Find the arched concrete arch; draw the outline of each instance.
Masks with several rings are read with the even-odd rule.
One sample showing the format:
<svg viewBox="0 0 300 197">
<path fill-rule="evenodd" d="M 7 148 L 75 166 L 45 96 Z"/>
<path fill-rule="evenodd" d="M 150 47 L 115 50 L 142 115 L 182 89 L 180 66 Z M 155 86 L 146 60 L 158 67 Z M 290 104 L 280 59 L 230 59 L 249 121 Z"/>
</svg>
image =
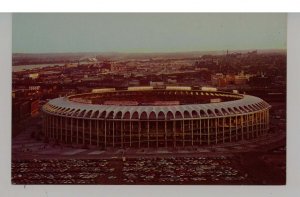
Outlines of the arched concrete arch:
<svg viewBox="0 0 300 197">
<path fill-rule="evenodd" d="M 200 112 L 200 116 L 203 117 L 208 117 L 208 114 L 204 111 L 206 110 L 201 109 Z"/>
<path fill-rule="evenodd" d="M 122 111 L 117 111 L 115 114 L 114 119 L 122 119 Z"/>
<path fill-rule="evenodd" d="M 156 118 L 156 113 L 153 111 L 151 111 L 149 115 L 149 119 L 151 120 L 155 120 Z"/>
<path fill-rule="evenodd" d="M 131 116 L 131 119 L 139 119 L 139 115 L 138 111 L 134 111 Z"/>
<path fill-rule="evenodd" d="M 175 119 L 173 118 L 175 117 L 172 111 L 168 111 L 167 114 L 166 119 L 169 120 Z"/>
<path fill-rule="evenodd" d="M 91 117 L 93 110 L 88 110 L 90 111 L 87 111 L 85 115 L 84 116 L 84 117 L 89 118 Z"/>
<path fill-rule="evenodd" d="M 165 116 L 166 117 L 164 112 L 162 111 L 160 111 L 157 115 L 157 119 L 161 120 L 165 120 Z"/>
<path fill-rule="evenodd" d="M 183 118 L 183 114 L 179 111 L 176 111 L 175 114 L 175 118 L 178 119 L 182 119 Z"/>
<path fill-rule="evenodd" d="M 85 115 L 86 110 L 81 110 L 83 111 L 80 111 L 77 117 L 84 117 L 84 113 Z"/>
</svg>

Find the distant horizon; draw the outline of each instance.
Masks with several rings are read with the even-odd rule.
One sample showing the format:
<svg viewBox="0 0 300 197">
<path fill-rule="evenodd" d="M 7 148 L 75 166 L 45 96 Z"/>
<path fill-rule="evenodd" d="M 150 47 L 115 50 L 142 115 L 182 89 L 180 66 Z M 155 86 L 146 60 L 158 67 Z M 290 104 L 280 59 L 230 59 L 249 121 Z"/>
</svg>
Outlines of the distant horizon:
<svg viewBox="0 0 300 197">
<path fill-rule="evenodd" d="M 287 15 L 283 13 L 14 13 L 12 23 L 12 49 L 13 53 L 79 53 L 83 52 L 116 53 L 169 53 L 202 51 L 243 50 L 286 49 L 287 35 Z"/>
<path fill-rule="evenodd" d="M 152 54 L 166 54 L 185 53 L 207 53 L 226 52 L 227 50 L 228 49 L 223 49 L 225 50 L 208 50 L 190 51 L 176 51 L 172 52 L 166 51 L 146 52 L 136 51 L 138 52 L 131 52 L 107 51 L 87 51 L 69 52 L 44 52 L 40 53 L 36 52 L 35 53 L 31 52 L 12 52 L 12 54 L 67 54 L 86 53 L 90 53 L 109 54 Z M 261 51 L 285 51 L 288 49 L 284 48 L 270 48 L 268 49 L 240 49 L 228 50 L 228 51 L 229 53 L 234 52 L 238 52 Z"/>
</svg>

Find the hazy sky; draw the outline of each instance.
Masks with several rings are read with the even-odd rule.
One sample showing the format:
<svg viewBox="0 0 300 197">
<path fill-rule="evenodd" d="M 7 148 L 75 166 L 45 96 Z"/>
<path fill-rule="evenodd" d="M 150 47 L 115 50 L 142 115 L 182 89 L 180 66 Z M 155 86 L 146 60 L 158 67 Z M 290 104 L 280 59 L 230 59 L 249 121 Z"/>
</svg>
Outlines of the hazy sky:
<svg viewBox="0 0 300 197">
<path fill-rule="evenodd" d="M 219 50 L 260 49 L 286 49 L 287 19 L 285 14 L 224 14 L 194 13 L 182 14 L 178 13 L 168 14 L 155 13 L 147 14 L 138 13 L 134 14 L 126 13 L 87 13 L 83 14 L 75 13 L 70 14 L 66 13 L 50 13 L 46 14 L 42 13 L 28 14 L 25 13 L 21 14 L 13 14 L 13 52 L 32 53 L 63 52 L 168 52 L 191 51 Z"/>
</svg>

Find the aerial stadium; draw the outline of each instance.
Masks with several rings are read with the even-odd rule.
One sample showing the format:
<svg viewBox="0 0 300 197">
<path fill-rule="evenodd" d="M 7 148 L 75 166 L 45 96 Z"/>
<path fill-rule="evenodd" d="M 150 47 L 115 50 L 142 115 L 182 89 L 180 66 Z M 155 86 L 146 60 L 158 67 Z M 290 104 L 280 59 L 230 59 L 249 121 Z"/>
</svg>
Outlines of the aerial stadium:
<svg viewBox="0 0 300 197">
<path fill-rule="evenodd" d="M 61 97 L 51 100 L 42 107 L 43 117 L 43 132 L 48 140 L 64 144 L 69 144 L 89 146 L 104 148 L 112 147 L 117 148 L 127 148 L 132 147 L 143 148 L 202 146 L 207 146 L 232 142 L 232 143 L 261 137 L 268 133 L 269 127 L 269 110 L 271 106 L 263 100 L 257 97 L 249 95 L 227 92 L 218 91 L 212 88 L 198 88 L 175 86 L 168 86 L 161 88 L 150 87 L 130 87 L 120 90 L 114 88 L 96 89 L 89 93 Z"/>
</svg>

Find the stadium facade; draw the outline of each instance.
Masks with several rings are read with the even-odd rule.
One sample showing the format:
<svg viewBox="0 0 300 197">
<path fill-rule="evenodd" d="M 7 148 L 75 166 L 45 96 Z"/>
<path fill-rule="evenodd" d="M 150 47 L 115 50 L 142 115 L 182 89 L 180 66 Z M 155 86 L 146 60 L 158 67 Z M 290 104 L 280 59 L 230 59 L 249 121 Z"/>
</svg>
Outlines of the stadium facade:
<svg viewBox="0 0 300 197">
<path fill-rule="evenodd" d="M 125 90 L 107 89 L 98 89 L 90 93 L 67 96 L 54 99 L 50 101 L 42 107 L 43 117 L 43 130 L 46 137 L 50 140 L 67 144 L 74 144 L 88 146 L 97 146 L 103 148 L 112 147 L 119 148 L 136 147 L 140 148 L 145 147 L 171 147 L 194 146 L 201 146 L 218 144 L 230 142 L 237 142 L 257 138 L 267 133 L 269 128 L 269 110 L 271 106 L 260 98 L 248 95 L 218 91 L 211 89 L 194 89 L 190 87 L 167 87 L 155 90 L 153 87 L 130 87 Z"/>
</svg>

